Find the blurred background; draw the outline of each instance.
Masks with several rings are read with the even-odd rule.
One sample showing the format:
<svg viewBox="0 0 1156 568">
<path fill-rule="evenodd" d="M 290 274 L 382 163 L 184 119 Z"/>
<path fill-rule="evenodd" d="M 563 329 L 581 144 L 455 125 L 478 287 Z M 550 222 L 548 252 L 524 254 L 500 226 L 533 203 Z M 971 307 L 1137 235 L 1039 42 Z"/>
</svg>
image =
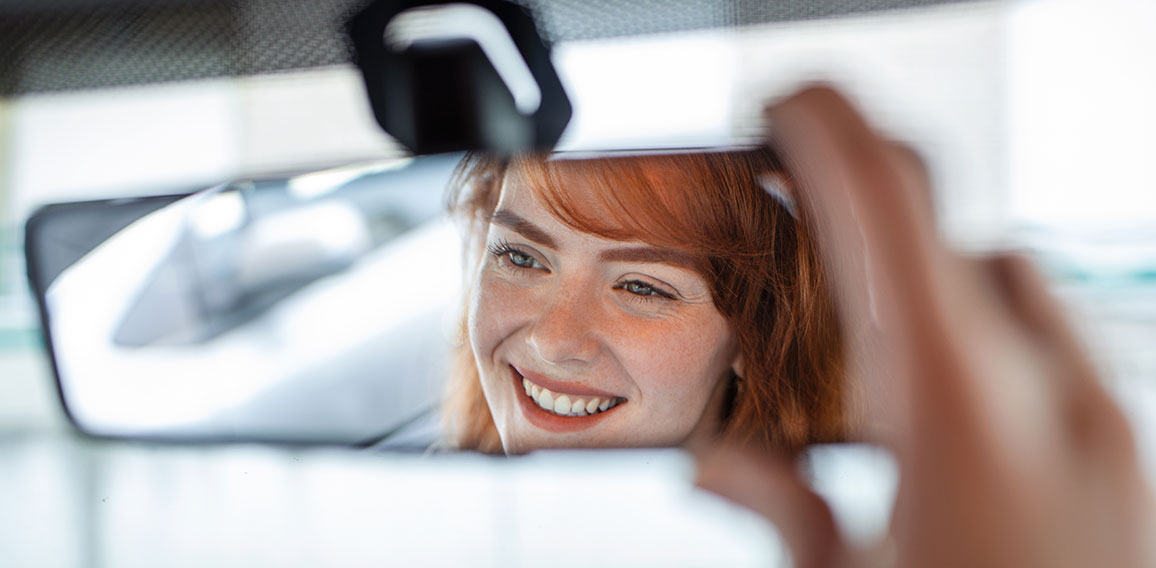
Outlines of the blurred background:
<svg viewBox="0 0 1156 568">
<path fill-rule="evenodd" d="M 1156 5 L 1145 0 L 961 2 L 914 0 L 629 1 L 525 0 L 554 49 L 553 58 L 575 110 L 559 147 L 574 151 L 736 145 L 757 141 L 761 106 L 813 80 L 831 81 L 849 93 L 883 132 L 912 145 L 926 158 L 935 181 L 937 214 L 945 237 L 965 250 L 1024 249 L 1041 262 L 1103 369 L 1105 379 L 1136 425 L 1142 453 L 1156 472 L 1156 180 L 1152 173 L 1156 133 Z M 157 196 L 182 196 L 216 186 L 219 196 L 270 188 L 269 227 L 301 231 L 325 219 L 340 227 L 348 211 L 308 209 L 326 195 L 343 197 L 368 219 L 363 236 L 341 233 L 331 242 L 359 243 L 347 263 L 275 299 L 270 315 L 237 323 L 241 330 L 261 330 L 250 322 L 279 318 L 276 330 L 305 329 L 294 341 L 317 342 L 327 329 L 317 322 L 373 319 L 381 344 L 341 345 L 322 354 L 352 354 L 343 363 L 361 370 L 360 383 L 403 374 L 404 364 L 375 358 L 381 345 L 409 353 L 414 319 L 375 316 L 398 312 L 418 292 L 436 297 L 421 309 L 421 338 L 433 358 L 450 342 L 458 263 L 452 231 L 439 220 L 441 192 L 454 156 L 415 163 L 374 122 L 341 27 L 359 1 L 259 0 L 7 0 L 0 3 L 0 285 L 0 436 L 9 457 L 28 457 L 14 479 L 38 483 L 72 467 L 92 474 L 46 502 L 41 526 L 54 526 L 60 511 L 90 529 L 103 517 L 73 507 L 70 499 L 126 495 L 103 558 L 120 558 L 148 523 L 131 515 L 169 493 L 165 480 L 202 457 L 183 453 L 127 477 L 101 464 L 153 464 L 136 453 L 104 457 L 40 454 L 12 443 L 74 437 L 61 406 L 25 267 L 23 233 L 29 216 L 47 204 Z M 277 399 L 277 420 L 245 423 L 237 414 L 262 405 L 263 388 L 231 389 L 233 415 L 224 427 L 234 437 L 363 442 L 364 424 L 339 424 L 336 417 L 373 414 L 379 401 L 352 390 L 326 406 L 317 395 L 334 368 L 315 362 L 308 372 L 266 376 L 271 382 L 323 378 L 294 397 Z M 251 469 L 278 472 L 298 455 L 273 453 L 227 453 L 201 479 L 230 480 L 215 494 L 219 522 L 246 510 L 286 512 L 277 491 L 262 493 L 236 481 Z M 826 478 L 818 484 L 862 535 L 878 529 L 889 505 L 887 466 L 859 455 L 857 475 Z M 325 514 L 324 489 L 348 482 L 368 491 L 385 476 L 421 490 L 410 469 L 345 470 L 315 463 L 264 487 L 308 489 L 319 499 L 297 503 L 287 515 Z M 411 414 L 436 405 L 439 384 L 435 379 L 393 394 Z M 395 262 L 414 267 L 414 251 L 434 251 L 437 286 L 400 275 Z M 515 493 L 489 469 L 464 465 L 487 489 Z M 61 244 L 83 248 L 92 235 L 70 234 L 64 217 L 54 233 Z M 476 545 L 491 559 L 509 558 L 512 549 L 482 536 Z M 428 510 L 417 526 L 434 527 L 456 511 L 449 506 Z M 174 371 L 125 378 L 117 388 L 131 389 L 164 375 L 186 380 Z M 173 511 L 195 511 L 205 493 L 185 492 Z M 207 380 L 186 382 L 184 394 L 211 384 L 212 367 L 189 367 Z M 288 335 L 278 335 L 264 361 L 287 357 Z M 473 501 L 482 491 L 450 496 L 476 511 L 500 506 Z M 781 551 L 757 547 L 741 560 L 754 566 Z M 67 546 L 87 555 L 100 539 L 88 533 Z M 664 470 L 684 477 L 689 466 L 679 458 L 661 458 Z M 298 210 L 315 214 L 305 226 L 273 213 Z M 253 369 L 252 357 L 217 378 L 234 379 Z M 109 408 L 122 415 L 149 402 L 142 397 Z M 364 542 L 348 550 L 349 559 L 374 556 Z M 247 540 L 220 536 L 227 550 L 241 550 Z M 647 492 L 650 506 L 670 501 L 667 492 Z M 284 318 L 288 305 L 315 319 Z M 757 541 L 763 533 L 752 529 L 735 538 Z M 65 331 L 84 337 L 84 320 Z M 340 294 L 342 303 L 309 302 Z M 90 364 L 94 377 L 113 372 Z"/>
</svg>

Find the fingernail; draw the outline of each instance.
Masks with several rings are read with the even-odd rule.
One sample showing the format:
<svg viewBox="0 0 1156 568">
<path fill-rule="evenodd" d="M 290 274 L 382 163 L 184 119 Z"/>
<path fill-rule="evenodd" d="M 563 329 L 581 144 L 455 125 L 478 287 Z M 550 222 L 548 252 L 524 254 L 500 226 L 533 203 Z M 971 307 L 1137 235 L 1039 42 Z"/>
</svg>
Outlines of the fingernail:
<svg viewBox="0 0 1156 568">
<path fill-rule="evenodd" d="M 764 174 L 758 177 L 758 182 L 761 188 L 777 201 L 780 205 L 784 207 L 791 216 L 797 220 L 798 216 L 795 202 L 784 183 L 782 176 L 778 174 Z"/>
</svg>

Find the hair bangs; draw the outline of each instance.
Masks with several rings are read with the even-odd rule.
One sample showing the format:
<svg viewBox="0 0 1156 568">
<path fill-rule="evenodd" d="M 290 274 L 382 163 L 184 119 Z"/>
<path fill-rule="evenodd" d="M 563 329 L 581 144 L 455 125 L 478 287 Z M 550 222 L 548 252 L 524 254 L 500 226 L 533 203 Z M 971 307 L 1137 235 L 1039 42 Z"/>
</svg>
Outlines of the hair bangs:
<svg viewBox="0 0 1156 568">
<path fill-rule="evenodd" d="M 538 155 L 514 159 L 510 172 L 519 177 L 556 218 L 577 231 L 619 241 L 637 240 L 656 246 L 676 249 L 698 256 L 707 255 L 702 227 L 711 225 L 712 219 L 702 219 L 710 213 L 705 203 L 694 203 L 706 197 L 697 189 L 692 169 L 675 167 L 669 162 L 680 157 L 672 156 L 618 157 L 594 159 L 544 159 Z"/>
</svg>

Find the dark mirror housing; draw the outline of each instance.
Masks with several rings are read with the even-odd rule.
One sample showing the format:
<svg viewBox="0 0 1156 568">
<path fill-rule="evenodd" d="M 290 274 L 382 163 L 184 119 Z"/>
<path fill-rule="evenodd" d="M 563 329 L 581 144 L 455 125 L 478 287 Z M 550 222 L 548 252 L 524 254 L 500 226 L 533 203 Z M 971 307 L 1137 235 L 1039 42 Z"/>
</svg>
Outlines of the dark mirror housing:
<svg viewBox="0 0 1156 568">
<path fill-rule="evenodd" d="M 348 28 L 354 48 L 355 61 L 363 74 L 372 109 L 379 125 L 416 155 L 480 149 L 501 154 L 532 150 L 550 150 L 559 139 L 571 116 L 572 108 L 550 59 L 550 49 L 539 35 L 528 10 L 505 0 L 460 0 L 452 2 L 423 0 L 380 0 L 367 6 L 350 20 Z"/>
</svg>

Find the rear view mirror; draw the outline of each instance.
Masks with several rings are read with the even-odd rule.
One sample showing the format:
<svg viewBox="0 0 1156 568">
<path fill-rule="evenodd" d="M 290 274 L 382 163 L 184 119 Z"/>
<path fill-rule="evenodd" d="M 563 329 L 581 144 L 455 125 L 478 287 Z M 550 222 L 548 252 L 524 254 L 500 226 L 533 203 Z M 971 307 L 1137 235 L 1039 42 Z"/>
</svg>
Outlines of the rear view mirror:
<svg viewBox="0 0 1156 568">
<path fill-rule="evenodd" d="M 377 123 L 416 155 L 477 149 L 502 154 L 530 150 L 550 150 L 558 140 L 571 116 L 571 106 L 550 59 L 550 50 L 538 34 L 531 16 L 523 7 L 501 0 L 466 0 L 448 3 L 425 0 L 382 0 L 369 5 L 349 22 L 349 33 Z"/>
</svg>

